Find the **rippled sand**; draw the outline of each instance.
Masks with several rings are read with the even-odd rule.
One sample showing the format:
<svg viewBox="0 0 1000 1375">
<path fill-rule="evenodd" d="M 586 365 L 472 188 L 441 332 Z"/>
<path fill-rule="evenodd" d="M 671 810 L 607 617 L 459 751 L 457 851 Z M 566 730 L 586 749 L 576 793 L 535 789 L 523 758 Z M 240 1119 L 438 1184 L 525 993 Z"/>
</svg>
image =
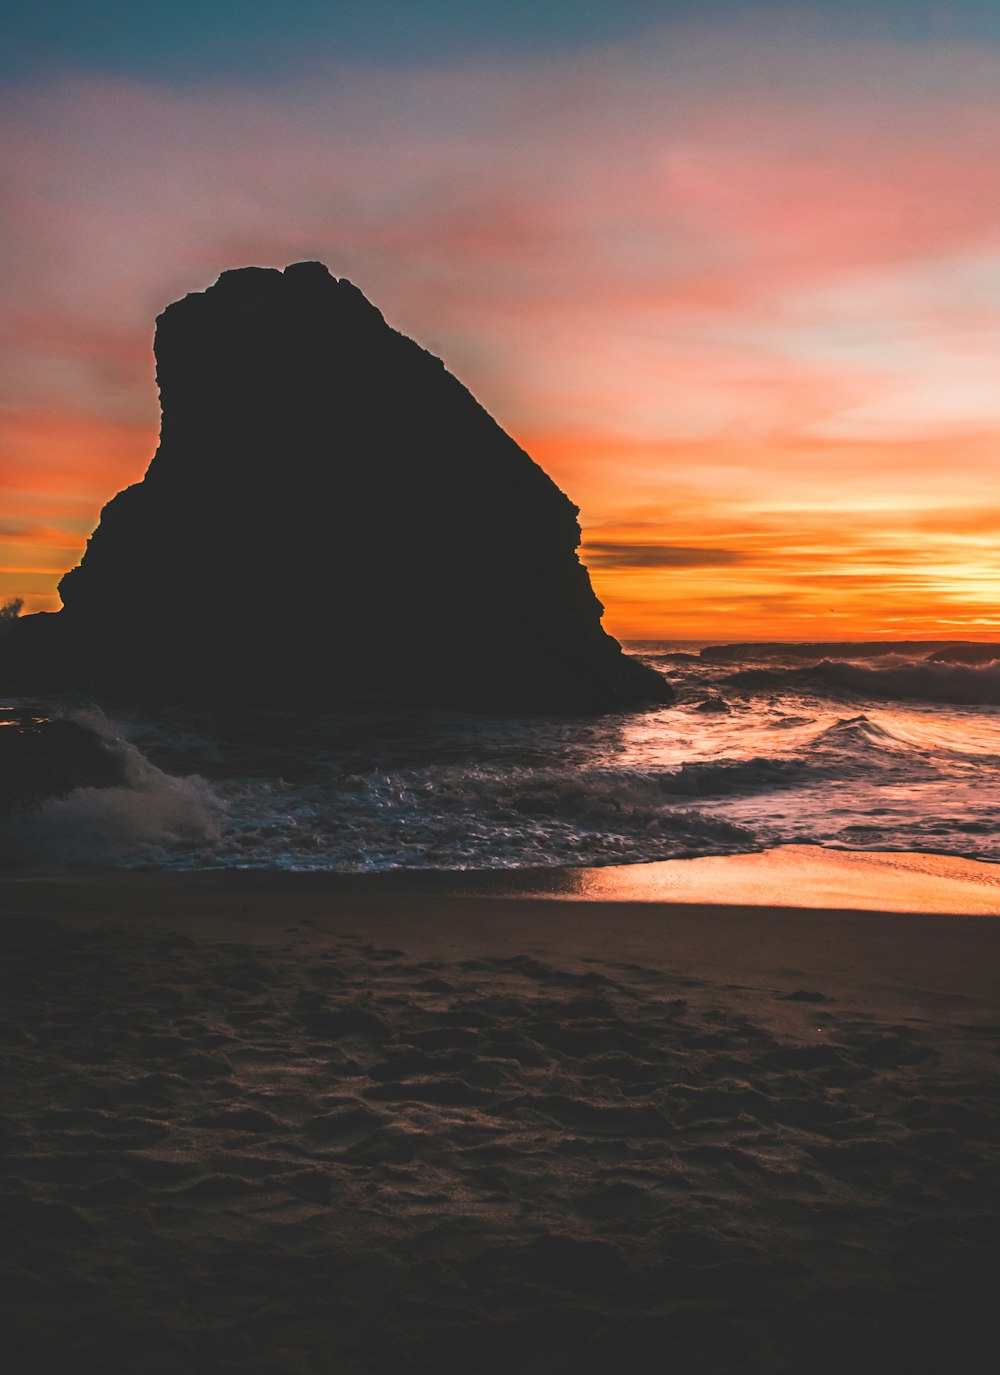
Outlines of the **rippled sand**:
<svg viewBox="0 0 1000 1375">
<path fill-rule="evenodd" d="M 5 1101 L 3 1211 L 7 1368 L 13 1372 L 300 1373 L 355 1372 L 685 1372 L 993 1371 L 1000 1326 L 995 1299 L 1000 1253 L 1000 1012 L 996 998 L 1000 924 L 995 919 L 532 899 L 247 882 L 161 884 L 137 878 L 112 884 L 11 884 L 3 887 Z"/>
</svg>

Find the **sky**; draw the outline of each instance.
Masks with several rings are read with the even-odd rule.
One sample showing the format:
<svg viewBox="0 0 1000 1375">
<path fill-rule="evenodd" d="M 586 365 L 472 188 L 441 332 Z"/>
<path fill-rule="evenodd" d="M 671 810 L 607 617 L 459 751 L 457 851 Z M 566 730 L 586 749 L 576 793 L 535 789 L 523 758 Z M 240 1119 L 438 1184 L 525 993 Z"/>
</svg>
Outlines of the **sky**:
<svg viewBox="0 0 1000 1375">
<path fill-rule="evenodd" d="M 537 0 L 486 6 L 459 0 L 175 4 L 0 1 L 0 599 L 23 597 L 26 611 L 58 608 L 57 580 L 79 557 L 105 500 L 142 475 L 156 446 L 158 412 L 151 347 L 155 314 L 229 267 L 318 259 L 356 283 L 394 325 L 434 351 L 580 506 L 586 560 L 612 632 L 624 638 L 997 637 L 1000 622 L 1000 120 L 1000 7 L 995 4 L 690 2 Z"/>
</svg>

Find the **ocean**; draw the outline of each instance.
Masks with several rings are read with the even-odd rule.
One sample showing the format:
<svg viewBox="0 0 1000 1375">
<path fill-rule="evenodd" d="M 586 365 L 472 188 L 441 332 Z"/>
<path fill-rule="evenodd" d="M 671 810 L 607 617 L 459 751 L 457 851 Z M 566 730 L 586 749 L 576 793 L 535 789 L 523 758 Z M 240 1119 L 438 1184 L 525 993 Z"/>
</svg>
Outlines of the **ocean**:
<svg viewBox="0 0 1000 1375">
<path fill-rule="evenodd" d="M 658 641 L 628 644 L 627 650 L 666 674 L 678 693 L 674 705 L 594 718 L 488 716 L 416 707 L 388 699 L 334 712 L 152 708 L 137 704 L 102 709 L 79 699 L 31 701 L 36 713 L 70 719 L 97 738 L 118 767 L 119 786 L 77 788 L 5 819 L 0 854 L 5 865 L 50 871 L 87 865 L 176 869 L 237 869 L 358 873 L 397 870 L 481 870 L 622 864 L 754 851 L 789 842 L 867 850 L 928 851 L 1000 862 L 1000 663 L 938 662 L 923 648 L 890 653 L 862 646 L 811 657 L 794 645 L 721 650 L 700 644 Z M 23 703 L 7 698 L 0 719 L 11 720 Z"/>
</svg>

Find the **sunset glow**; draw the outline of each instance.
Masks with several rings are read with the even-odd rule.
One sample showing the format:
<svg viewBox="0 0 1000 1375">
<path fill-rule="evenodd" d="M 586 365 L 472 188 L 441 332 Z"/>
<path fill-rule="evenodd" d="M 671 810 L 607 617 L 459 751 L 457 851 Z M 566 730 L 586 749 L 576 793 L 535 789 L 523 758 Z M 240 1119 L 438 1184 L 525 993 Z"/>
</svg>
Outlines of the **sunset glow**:
<svg viewBox="0 0 1000 1375">
<path fill-rule="evenodd" d="M 226 267 L 317 258 L 356 282 L 394 325 L 436 353 L 580 506 L 585 558 L 612 632 L 624 638 L 995 637 L 1000 630 L 996 474 L 1000 443 L 1000 134 L 1000 44 L 938 29 L 860 37 L 778 14 L 743 26 L 681 23 L 530 57 L 460 51 L 411 65 L 343 61 L 333 47 L 258 82 L 241 73 L 187 80 L 82 68 L 10 85 L 0 118 L 6 206 L 0 433 L 0 598 L 23 597 L 28 610 L 55 609 L 58 577 L 75 563 L 106 499 L 143 474 L 157 442 L 152 319 L 172 299 L 207 285 Z"/>
<path fill-rule="evenodd" d="M 224 1375 L 736 1374 L 979 1375 L 996 1366 L 1000 1075 L 1000 0 L 105 0 L 6 5 L 0 50 L 0 920 L 8 1162 L 0 1214 L 14 1314 L 4 1339 L 17 1371 L 202 1372 Z"/>
</svg>

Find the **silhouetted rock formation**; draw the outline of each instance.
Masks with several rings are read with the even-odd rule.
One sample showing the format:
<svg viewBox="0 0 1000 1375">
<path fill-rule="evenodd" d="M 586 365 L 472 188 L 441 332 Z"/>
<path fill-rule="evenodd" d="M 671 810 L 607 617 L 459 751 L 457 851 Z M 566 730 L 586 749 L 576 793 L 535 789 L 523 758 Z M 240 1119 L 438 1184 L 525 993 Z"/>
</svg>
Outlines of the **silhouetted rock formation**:
<svg viewBox="0 0 1000 1375">
<path fill-rule="evenodd" d="M 160 445 L 143 480 L 108 503 L 82 562 L 60 584 L 63 612 L 23 619 L 11 641 L 14 674 L 39 686 L 83 686 L 163 697 L 338 701 L 355 694 L 388 693 L 475 707 L 602 710 L 672 695 L 661 675 L 627 658 L 600 626 L 601 606 L 575 553 L 580 537 L 576 508 L 434 356 L 390 328 L 357 288 L 313 262 L 281 270 L 252 268 L 224 272 L 214 287 L 170 305 L 158 319 L 155 348 L 163 417 Z"/>
</svg>

